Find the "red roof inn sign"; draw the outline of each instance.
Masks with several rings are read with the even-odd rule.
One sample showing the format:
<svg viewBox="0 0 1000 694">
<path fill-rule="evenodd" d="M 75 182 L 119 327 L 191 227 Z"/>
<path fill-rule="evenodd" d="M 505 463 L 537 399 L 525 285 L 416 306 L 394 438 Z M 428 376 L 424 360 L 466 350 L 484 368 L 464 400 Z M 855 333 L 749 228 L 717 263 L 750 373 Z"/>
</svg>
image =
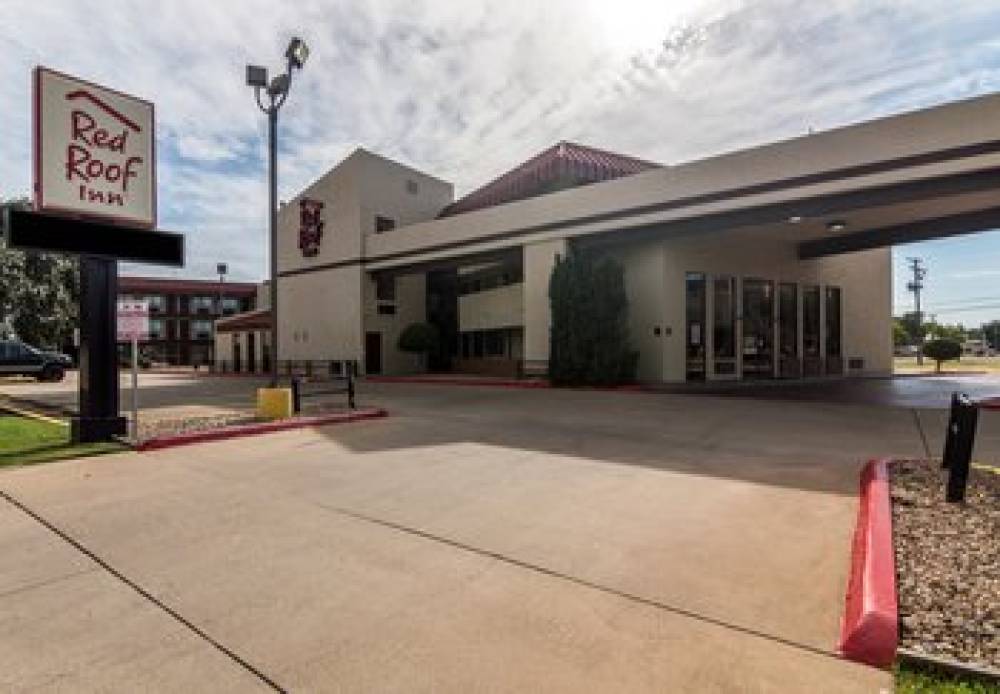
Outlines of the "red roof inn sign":
<svg viewBox="0 0 1000 694">
<path fill-rule="evenodd" d="M 35 178 L 35 198 L 37 211 L 116 221 L 137 227 L 152 228 L 156 223 L 156 204 L 154 108 L 152 103 L 39 66 L 34 75 Z"/>
<path fill-rule="evenodd" d="M 184 236 L 157 229 L 154 104 L 44 67 L 37 67 L 34 72 L 33 108 L 34 122 L 33 138 L 34 206 L 32 212 L 13 205 L 0 208 L 3 219 L 0 225 L 10 247 L 72 254 L 106 259 L 179 266 L 184 264 Z"/>
</svg>

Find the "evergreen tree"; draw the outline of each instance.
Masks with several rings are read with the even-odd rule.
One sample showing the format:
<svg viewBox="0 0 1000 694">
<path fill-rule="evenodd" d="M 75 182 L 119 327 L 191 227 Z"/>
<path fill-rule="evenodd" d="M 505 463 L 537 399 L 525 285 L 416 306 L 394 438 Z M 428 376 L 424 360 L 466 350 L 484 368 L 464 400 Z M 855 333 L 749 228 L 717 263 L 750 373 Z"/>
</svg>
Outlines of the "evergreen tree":
<svg viewBox="0 0 1000 694">
<path fill-rule="evenodd" d="M 549 293 L 552 321 L 550 340 L 549 374 L 553 383 L 565 385 L 610 385 L 634 380 L 638 354 L 629 348 L 627 320 L 627 302 L 623 267 L 613 259 L 599 256 L 592 252 L 575 252 L 558 261 L 550 278 Z"/>
</svg>

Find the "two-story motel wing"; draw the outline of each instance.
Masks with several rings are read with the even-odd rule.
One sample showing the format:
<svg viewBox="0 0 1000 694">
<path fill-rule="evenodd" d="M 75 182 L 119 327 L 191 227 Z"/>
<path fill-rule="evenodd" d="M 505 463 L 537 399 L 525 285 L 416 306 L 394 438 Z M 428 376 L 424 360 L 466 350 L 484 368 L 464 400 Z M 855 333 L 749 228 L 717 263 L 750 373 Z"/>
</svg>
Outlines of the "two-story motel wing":
<svg viewBox="0 0 1000 694">
<path fill-rule="evenodd" d="M 559 144 L 456 202 L 451 184 L 359 148 L 281 208 L 279 221 L 279 318 L 280 360 L 357 362 L 365 373 L 407 373 L 423 367 L 422 362 L 397 348 L 400 331 L 413 322 L 434 322 L 447 342 L 447 354 L 430 368 L 494 374 L 544 372 L 549 354 L 548 279 L 558 256 L 583 247 L 615 257 L 624 266 L 629 302 L 630 338 L 639 355 L 639 378 L 649 382 L 888 374 L 891 370 L 891 245 L 1000 227 L 1000 96 L 990 95 L 668 167 L 570 143 Z M 216 352 L 239 349 L 240 333 L 234 330 Z"/>
</svg>

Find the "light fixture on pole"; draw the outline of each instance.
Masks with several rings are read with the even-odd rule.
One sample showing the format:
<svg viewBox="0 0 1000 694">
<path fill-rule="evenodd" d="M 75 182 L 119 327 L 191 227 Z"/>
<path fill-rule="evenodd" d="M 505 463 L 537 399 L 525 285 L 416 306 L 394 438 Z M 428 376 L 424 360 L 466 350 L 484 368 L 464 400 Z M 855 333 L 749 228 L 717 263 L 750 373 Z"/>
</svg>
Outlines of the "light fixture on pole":
<svg viewBox="0 0 1000 694">
<path fill-rule="evenodd" d="M 217 315 L 221 317 L 223 314 L 223 292 L 225 277 L 228 272 L 228 265 L 225 263 L 217 263 L 217 273 L 219 276 L 218 299 Z"/>
<path fill-rule="evenodd" d="M 270 302 L 270 355 L 271 387 L 276 387 L 278 382 L 278 348 L 277 249 L 277 112 L 287 99 L 291 83 L 293 70 L 303 68 L 309 54 L 309 48 L 302 39 L 293 36 L 285 52 L 286 70 L 269 81 L 267 68 L 248 64 L 246 72 L 247 85 L 254 88 L 256 101 L 259 107 L 268 117 L 269 161 L 269 226 L 270 248 L 270 285 L 269 290 Z M 267 96 L 267 104 L 262 98 L 262 92 Z"/>
</svg>

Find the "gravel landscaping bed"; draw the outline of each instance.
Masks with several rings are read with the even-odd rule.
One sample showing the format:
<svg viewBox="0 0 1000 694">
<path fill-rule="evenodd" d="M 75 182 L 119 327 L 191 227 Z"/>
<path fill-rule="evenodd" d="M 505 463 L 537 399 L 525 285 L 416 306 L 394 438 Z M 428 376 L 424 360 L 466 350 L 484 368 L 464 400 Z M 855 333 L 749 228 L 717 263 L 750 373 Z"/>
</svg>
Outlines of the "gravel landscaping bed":
<svg viewBox="0 0 1000 694">
<path fill-rule="evenodd" d="M 239 413 L 218 414 L 220 415 L 184 417 L 162 418 L 139 417 L 139 439 L 143 441 L 164 436 L 169 436 L 217 428 L 237 424 L 251 423 L 259 420 L 253 414 Z"/>
<path fill-rule="evenodd" d="M 934 461 L 896 461 L 891 468 L 894 537 L 899 598 L 900 646 L 913 651 L 1000 670 L 1000 474 L 975 467 L 971 469 L 966 504 L 949 504 L 944 501 L 946 472 Z"/>
</svg>

